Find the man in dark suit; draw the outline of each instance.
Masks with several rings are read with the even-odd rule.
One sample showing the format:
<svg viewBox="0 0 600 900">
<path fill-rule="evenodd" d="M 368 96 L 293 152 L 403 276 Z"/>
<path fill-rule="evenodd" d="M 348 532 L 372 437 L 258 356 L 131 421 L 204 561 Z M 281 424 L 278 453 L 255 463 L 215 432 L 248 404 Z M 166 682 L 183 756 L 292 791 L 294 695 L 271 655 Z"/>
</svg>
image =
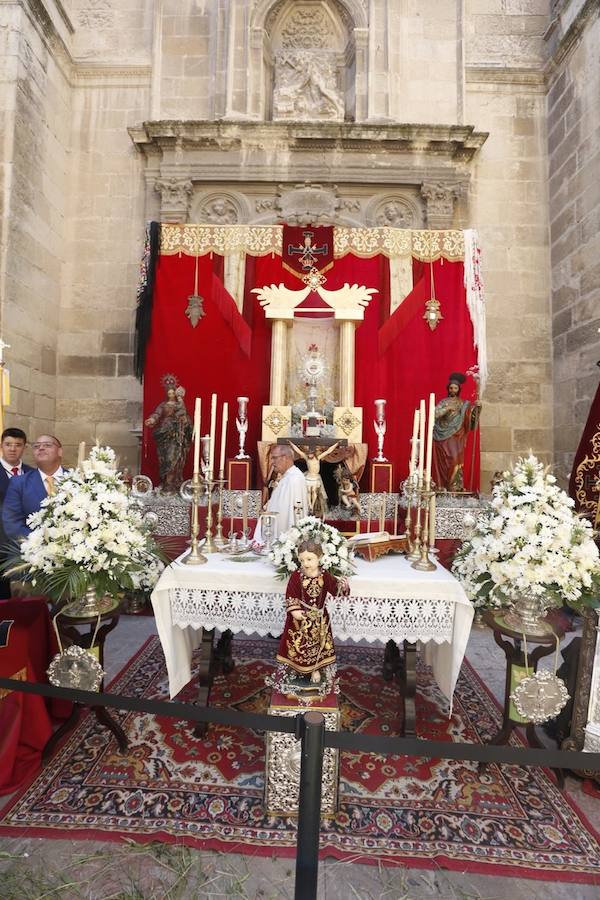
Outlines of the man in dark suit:
<svg viewBox="0 0 600 900">
<path fill-rule="evenodd" d="M 38 468 L 27 472 L 19 478 L 12 479 L 8 486 L 2 509 L 2 518 L 4 529 L 8 538 L 13 540 L 29 536 L 31 530 L 27 526 L 26 521 L 29 515 L 39 510 L 43 499 L 56 491 L 57 483 L 64 474 L 61 462 L 63 453 L 60 441 L 53 435 L 42 435 L 31 445 Z"/>
<path fill-rule="evenodd" d="M 28 471 L 32 471 L 32 467 L 22 463 L 22 457 L 26 446 L 27 440 L 25 432 L 18 428 L 7 428 L 2 433 L 0 440 L 0 510 L 1 510 L 9 483 L 14 478 L 20 477 Z M 0 578 L 0 599 L 7 599 L 11 597 L 10 580 L 6 578 Z M 0 521 L 0 558 L 3 548 L 6 544 L 8 539 Z"/>
</svg>

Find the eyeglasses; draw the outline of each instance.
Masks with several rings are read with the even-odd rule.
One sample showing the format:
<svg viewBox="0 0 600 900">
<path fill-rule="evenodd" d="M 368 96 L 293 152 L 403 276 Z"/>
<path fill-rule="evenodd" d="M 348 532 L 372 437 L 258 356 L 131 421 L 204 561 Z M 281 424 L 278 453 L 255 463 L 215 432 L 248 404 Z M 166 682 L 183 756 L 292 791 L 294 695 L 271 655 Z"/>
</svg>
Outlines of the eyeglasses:
<svg viewBox="0 0 600 900">
<path fill-rule="evenodd" d="M 53 447 L 58 447 L 58 444 L 51 442 L 41 442 L 32 444 L 32 449 L 35 450 L 46 449 L 50 449 Z"/>
</svg>

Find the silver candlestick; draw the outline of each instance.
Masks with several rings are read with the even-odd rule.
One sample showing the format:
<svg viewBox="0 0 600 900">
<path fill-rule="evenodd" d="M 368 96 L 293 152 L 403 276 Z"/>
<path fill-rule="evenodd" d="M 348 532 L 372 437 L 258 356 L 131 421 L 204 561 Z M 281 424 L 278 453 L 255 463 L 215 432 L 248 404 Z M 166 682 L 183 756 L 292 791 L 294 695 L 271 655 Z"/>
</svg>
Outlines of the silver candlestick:
<svg viewBox="0 0 600 900">
<path fill-rule="evenodd" d="M 378 462 L 387 462 L 387 458 L 383 455 L 383 447 L 386 430 L 385 407 L 386 403 L 386 399 L 379 399 L 374 401 L 375 405 L 375 418 L 373 422 L 374 429 L 377 435 L 378 441 L 378 451 L 377 456 L 372 460 Z"/>
</svg>

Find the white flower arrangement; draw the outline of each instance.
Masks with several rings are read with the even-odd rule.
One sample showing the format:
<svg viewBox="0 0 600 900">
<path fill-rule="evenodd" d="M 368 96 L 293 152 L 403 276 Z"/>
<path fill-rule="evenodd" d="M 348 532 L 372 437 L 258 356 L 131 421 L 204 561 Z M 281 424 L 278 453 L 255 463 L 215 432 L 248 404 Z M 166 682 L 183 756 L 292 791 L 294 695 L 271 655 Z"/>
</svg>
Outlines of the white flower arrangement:
<svg viewBox="0 0 600 900">
<path fill-rule="evenodd" d="M 80 469 L 71 470 L 58 482 L 56 493 L 42 500 L 40 511 L 28 516 L 27 525 L 33 530 L 19 546 L 19 557 L 10 561 L 10 571 L 31 582 L 56 601 L 81 596 L 89 587 L 95 587 L 98 595 L 113 595 L 123 590 L 144 590 L 153 588 L 164 566 L 164 553 L 153 539 L 141 513 L 130 503 L 126 488 L 116 470 L 115 452 L 109 447 L 94 447 Z"/>
<path fill-rule="evenodd" d="M 321 545 L 323 552 L 320 561 L 321 568 L 329 572 L 336 577 L 349 576 L 354 573 L 354 553 L 340 532 L 314 516 L 307 516 L 302 518 L 275 542 L 269 556 L 281 578 L 288 578 L 290 574 L 300 567 L 298 556 L 298 546 L 306 540 L 313 540 Z"/>
<path fill-rule="evenodd" d="M 512 471 L 504 472 L 502 481 L 494 488 L 490 511 L 479 518 L 471 536 L 464 543 L 454 560 L 453 570 L 477 608 L 497 608 L 514 604 L 527 595 L 546 599 L 550 605 L 559 606 L 565 602 L 577 608 L 600 603 L 600 557 L 591 523 L 575 515 L 573 500 L 556 485 L 556 480 L 534 455 L 518 460 Z"/>
</svg>

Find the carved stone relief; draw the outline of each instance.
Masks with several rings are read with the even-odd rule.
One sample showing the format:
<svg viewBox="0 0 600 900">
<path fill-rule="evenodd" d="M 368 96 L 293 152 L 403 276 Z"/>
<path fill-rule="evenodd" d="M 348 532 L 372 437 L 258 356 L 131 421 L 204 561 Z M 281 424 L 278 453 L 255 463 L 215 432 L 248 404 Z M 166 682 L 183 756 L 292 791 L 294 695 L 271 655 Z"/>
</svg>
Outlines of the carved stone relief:
<svg viewBox="0 0 600 900">
<path fill-rule="evenodd" d="M 216 197 L 212 199 L 205 200 L 199 208 L 199 220 L 209 224 L 234 224 L 238 222 L 239 218 L 238 210 L 232 200 L 226 197 Z"/>
<path fill-rule="evenodd" d="M 283 26 L 281 33 L 282 46 L 288 48 L 317 48 L 326 49 L 329 45 L 328 35 L 330 22 L 324 8 L 301 6 L 294 10 Z"/>
<path fill-rule="evenodd" d="M 344 100 L 338 84 L 337 61 L 337 53 L 325 50 L 282 50 L 275 54 L 275 85 L 273 99 L 273 119 L 344 121 Z"/>
<path fill-rule="evenodd" d="M 423 224 L 423 212 L 416 198 L 395 194 L 375 197 L 370 203 L 366 212 L 366 220 L 368 225 L 372 227 L 376 226 L 380 227 L 385 226 L 396 228 L 421 228 Z"/>
<path fill-rule="evenodd" d="M 161 196 L 161 221 L 167 221 L 184 222 L 188 220 L 189 201 L 193 188 L 191 179 L 171 177 L 172 178 L 158 178 L 155 182 L 154 188 Z"/>
<path fill-rule="evenodd" d="M 326 187 L 319 184 L 303 183 L 290 187 L 279 185 L 275 198 L 260 198 L 255 201 L 255 208 L 258 213 L 272 211 L 272 218 L 294 225 L 313 224 L 332 224 L 338 220 L 338 212 L 342 207 L 337 186 Z"/>
<path fill-rule="evenodd" d="M 324 10 L 322 3 L 312 2 L 306 2 L 301 5 L 297 0 L 282 0 L 273 4 L 264 20 L 264 26 L 266 33 L 273 35 L 281 16 L 285 17 L 285 6 L 292 7 L 292 13 L 289 20 L 285 20 L 282 32 L 289 27 L 292 35 L 297 29 L 295 25 L 288 26 L 288 21 L 303 23 L 315 21 L 320 23 L 322 12 L 325 23 L 326 42 L 320 46 L 332 46 L 329 37 L 331 19 Z M 367 23 L 364 0 L 349 0 L 345 4 L 339 0 L 328 0 L 327 6 L 339 21 L 348 34 L 356 27 L 364 27 Z M 289 43 L 285 46 L 309 46 L 304 44 L 295 44 Z M 313 42 L 310 46 L 319 46 Z"/>
<path fill-rule="evenodd" d="M 450 185 L 440 182 L 423 182 L 421 189 L 421 193 L 426 203 L 427 219 L 427 225 L 432 228 L 450 228 L 453 224 L 455 199 L 465 195 L 467 190 L 466 182 Z"/>
<path fill-rule="evenodd" d="M 80 8 L 77 12 L 77 21 L 80 26 L 95 31 L 99 29 L 108 29 L 113 27 L 114 23 L 115 13 L 110 0 L 87 0 L 87 2 L 81 4 Z"/>
</svg>

